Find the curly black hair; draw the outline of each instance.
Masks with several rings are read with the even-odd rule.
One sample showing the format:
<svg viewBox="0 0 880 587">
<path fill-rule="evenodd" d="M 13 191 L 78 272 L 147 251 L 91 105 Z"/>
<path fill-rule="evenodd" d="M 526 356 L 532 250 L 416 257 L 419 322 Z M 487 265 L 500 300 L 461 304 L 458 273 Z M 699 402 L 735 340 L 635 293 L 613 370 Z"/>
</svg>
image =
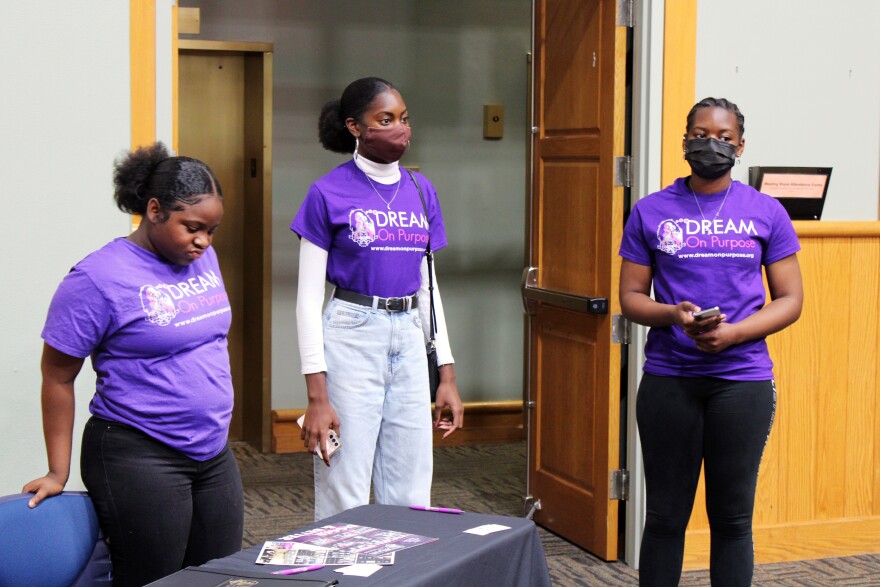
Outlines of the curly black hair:
<svg viewBox="0 0 880 587">
<path fill-rule="evenodd" d="M 341 153 L 352 153 L 356 147 L 355 139 L 344 124 L 348 118 L 359 120 L 377 96 L 395 88 L 389 81 L 376 77 L 365 77 L 357 80 L 349 84 L 345 89 L 340 99 L 335 99 L 328 102 L 323 106 L 319 117 L 318 128 L 319 139 L 324 148 L 331 151 Z"/>
<path fill-rule="evenodd" d="M 160 142 L 127 153 L 116 160 L 114 164 L 114 199 L 119 209 L 126 213 L 145 215 L 149 199 L 156 198 L 166 216 L 169 211 L 183 210 L 183 205 L 191 205 L 196 203 L 206 194 L 216 195 L 222 199 L 222 192 L 219 182 L 211 169 L 204 162 L 188 157 L 171 157 L 165 145 Z"/>
</svg>

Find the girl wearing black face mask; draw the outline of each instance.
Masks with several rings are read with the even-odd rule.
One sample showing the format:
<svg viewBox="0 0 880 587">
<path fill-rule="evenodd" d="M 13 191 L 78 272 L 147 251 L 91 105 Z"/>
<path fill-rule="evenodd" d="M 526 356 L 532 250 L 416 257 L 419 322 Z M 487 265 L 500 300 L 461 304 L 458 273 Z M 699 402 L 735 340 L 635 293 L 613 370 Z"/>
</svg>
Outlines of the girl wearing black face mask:
<svg viewBox="0 0 880 587">
<path fill-rule="evenodd" d="M 688 183 L 696 183 L 697 193 L 711 193 L 719 186 L 725 187 L 730 184 L 730 171 L 742 153 L 745 147 L 744 130 L 744 118 L 735 105 L 726 100 L 709 98 L 694 106 L 687 118 L 687 131 L 682 142 L 684 157 L 688 162 L 696 179 Z"/>
<path fill-rule="evenodd" d="M 463 425 L 463 409 L 455 381 L 455 373 L 439 291 L 433 274 L 434 316 L 430 316 L 428 263 L 425 255 L 428 242 L 434 252 L 447 244 L 440 204 L 431 182 L 419 173 L 408 174 L 397 165 L 412 139 L 408 111 L 398 91 L 387 80 L 366 77 L 350 84 L 339 99 L 326 103 L 319 118 L 319 138 L 325 149 L 350 155 L 350 159 L 313 183 L 290 228 L 301 238 L 297 314 L 297 323 L 302 371 L 306 378 L 308 401 L 301 437 L 309 451 L 315 452 L 315 518 L 321 519 L 369 502 L 371 482 L 377 503 L 396 505 L 430 505 L 432 466 L 432 428 L 445 430 L 444 439 Z M 436 345 L 440 376 L 432 425 L 425 342 L 432 319 L 437 328 Z M 336 431 L 343 447 L 331 456 L 326 449 L 330 428 Z M 322 316 L 326 279 L 335 287 Z M 441 417 L 449 409 L 452 418 Z"/>
<path fill-rule="evenodd" d="M 776 390 L 765 337 L 791 324 L 800 316 L 803 294 L 797 256 L 799 245 L 789 217 L 777 200 L 731 178 L 731 169 L 744 148 L 744 119 L 736 105 L 723 99 L 708 98 L 697 103 L 690 112 L 682 145 L 693 174 L 637 202 L 628 220 L 621 245 L 620 303 L 625 317 L 651 327 L 645 349 L 644 375 L 638 391 L 636 412 L 643 452 L 647 493 L 647 515 L 640 556 L 640 586 L 677 586 L 681 573 L 685 534 L 702 465 L 706 475 L 706 501 L 711 531 L 711 579 L 713 586 L 745 587 L 751 584 L 754 553 L 751 526 L 759 465 L 775 412 Z M 720 306 L 716 316 L 700 318 L 699 310 Z M 767 304 L 761 272 L 765 270 L 772 300 Z"/>
</svg>

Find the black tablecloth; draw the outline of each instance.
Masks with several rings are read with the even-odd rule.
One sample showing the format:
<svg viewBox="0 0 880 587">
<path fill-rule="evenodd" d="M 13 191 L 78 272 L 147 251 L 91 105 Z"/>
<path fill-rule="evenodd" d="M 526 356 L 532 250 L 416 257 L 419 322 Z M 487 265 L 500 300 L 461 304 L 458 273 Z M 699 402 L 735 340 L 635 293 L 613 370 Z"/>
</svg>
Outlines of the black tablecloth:
<svg viewBox="0 0 880 587">
<path fill-rule="evenodd" d="M 367 586 L 371 585 L 429 587 L 471 586 L 540 587 L 551 585 L 543 550 L 534 523 L 527 519 L 504 516 L 466 513 L 460 515 L 411 510 L 407 507 L 372 504 L 355 508 L 313 524 L 291 531 L 293 533 L 334 523 L 348 523 L 438 538 L 438 541 L 396 552 L 395 565 L 387 565 L 369 577 L 356 577 L 334 572 L 337 567 L 328 566 L 318 570 L 291 576 L 291 578 L 337 580 L 340 586 Z M 208 562 L 201 568 L 238 570 L 249 573 L 266 573 L 287 567 L 272 565 L 258 565 L 254 562 L 260 550 L 259 545 L 230 556 Z M 462 531 L 487 524 L 498 524 L 511 528 L 484 536 L 469 534 Z"/>
</svg>

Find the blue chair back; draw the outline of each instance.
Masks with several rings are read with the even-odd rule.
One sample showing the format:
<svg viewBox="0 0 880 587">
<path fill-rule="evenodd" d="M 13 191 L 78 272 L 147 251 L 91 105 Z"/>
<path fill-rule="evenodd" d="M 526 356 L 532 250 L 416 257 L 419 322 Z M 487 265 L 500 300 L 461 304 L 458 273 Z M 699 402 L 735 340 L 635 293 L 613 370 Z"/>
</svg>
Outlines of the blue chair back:
<svg viewBox="0 0 880 587">
<path fill-rule="evenodd" d="M 45 500 L 32 510 L 26 505 L 33 494 L 17 494 L 0 497 L 0 587 L 40 586 L 51 587 L 108 587 L 112 584 L 109 552 L 100 530 L 96 513 L 88 494 L 84 492 L 66 492 Z"/>
</svg>

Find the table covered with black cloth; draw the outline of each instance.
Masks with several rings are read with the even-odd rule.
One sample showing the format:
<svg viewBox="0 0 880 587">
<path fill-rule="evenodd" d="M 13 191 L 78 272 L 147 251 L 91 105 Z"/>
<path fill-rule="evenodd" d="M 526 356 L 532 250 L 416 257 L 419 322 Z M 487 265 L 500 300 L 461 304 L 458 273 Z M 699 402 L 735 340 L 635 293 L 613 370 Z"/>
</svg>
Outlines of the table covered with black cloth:
<svg viewBox="0 0 880 587">
<path fill-rule="evenodd" d="M 426 587 L 474 586 L 539 587 L 551 585 L 544 552 L 534 523 L 524 518 L 470 513 L 452 514 L 412 510 L 406 507 L 370 504 L 358 507 L 290 532 L 294 533 L 331 524 L 352 524 L 438 538 L 435 542 L 397 551 L 394 565 L 387 565 L 369 577 L 348 576 L 334 572 L 335 566 L 290 576 L 291 579 L 316 579 L 337 580 L 340 586 L 360 586 L 383 585 Z M 201 568 L 242 571 L 250 576 L 290 567 L 274 565 L 259 565 L 254 562 L 261 548 L 261 544 L 230 556 L 210 561 Z M 468 529 L 488 524 L 497 524 L 511 528 L 483 536 L 463 532 Z"/>
</svg>

